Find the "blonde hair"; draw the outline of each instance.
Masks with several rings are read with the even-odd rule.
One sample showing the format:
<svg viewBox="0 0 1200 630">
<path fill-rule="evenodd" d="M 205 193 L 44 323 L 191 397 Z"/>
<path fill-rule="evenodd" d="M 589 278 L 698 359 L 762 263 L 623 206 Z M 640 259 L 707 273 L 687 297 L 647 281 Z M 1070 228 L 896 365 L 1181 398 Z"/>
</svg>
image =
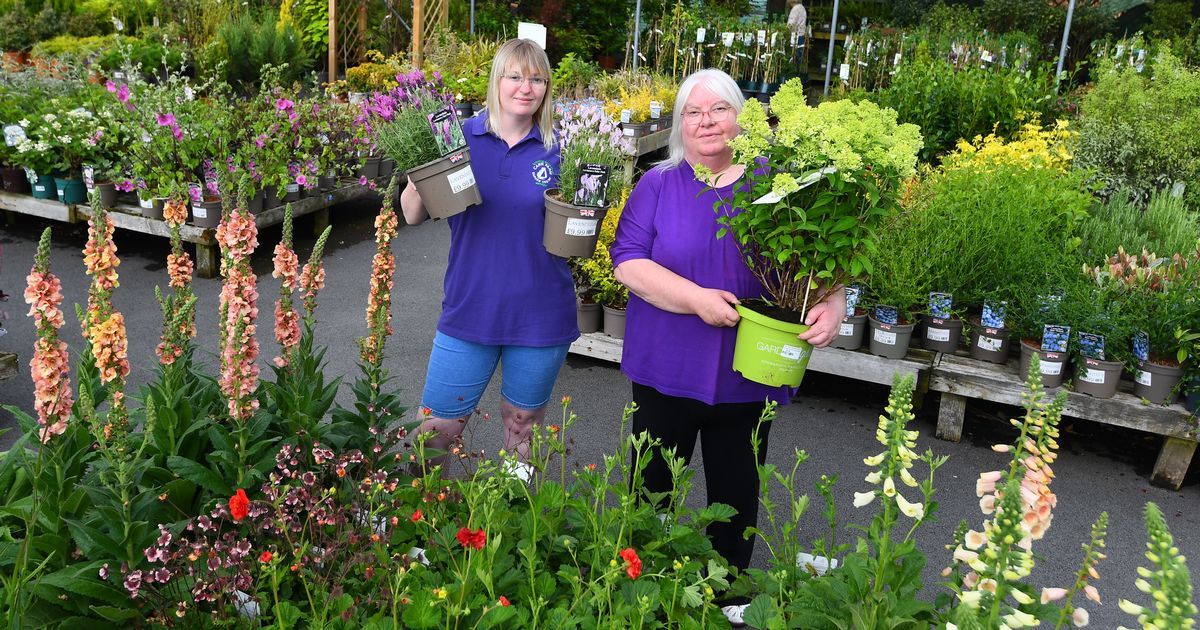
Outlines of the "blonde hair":
<svg viewBox="0 0 1200 630">
<path fill-rule="evenodd" d="M 701 69 L 686 77 L 679 87 L 674 105 L 673 124 L 668 141 L 668 157 L 657 164 L 655 168 L 666 169 L 678 167 L 684 160 L 685 154 L 683 139 L 683 124 L 682 115 L 684 107 L 695 88 L 702 85 L 732 106 L 736 114 L 742 111 L 745 100 L 735 81 L 726 72 L 716 69 Z"/>
<path fill-rule="evenodd" d="M 553 125 L 552 72 L 545 51 L 532 40 L 524 39 L 511 39 L 504 43 L 498 50 L 493 60 L 486 99 L 486 104 L 489 115 L 484 122 L 488 131 L 498 136 L 499 132 L 491 120 L 491 112 L 497 112 L 501 110 L 498 89 L 503 76 L 510 65 L 514 65 L 520 68 L 523 75 L 545 77 L 546 87 L 540 105 L 532 116 L 541 133 L 545 149 L 550 150 L 555 144 Z"/>
</svg>

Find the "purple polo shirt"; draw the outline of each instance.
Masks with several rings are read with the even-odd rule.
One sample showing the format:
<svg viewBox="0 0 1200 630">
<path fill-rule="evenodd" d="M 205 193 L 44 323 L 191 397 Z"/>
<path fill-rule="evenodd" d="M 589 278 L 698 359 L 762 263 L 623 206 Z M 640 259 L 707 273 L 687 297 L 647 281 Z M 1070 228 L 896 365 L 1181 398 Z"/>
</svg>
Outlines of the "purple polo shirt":
<svg viewBox="0 0 1200 630">
<path fill-rule="evenodd" d="M 712 192 L 696 179 L 691 165 L 684 161 L 675 169 L 654 168 L 644 175 L 631 193 L 621 217 L 610 252 L 615 267 L 628 260 L 649 259 L 702 287 L 727 290 L 743 299 L 764 296 L 764 289 L 743 260 L 731 235 L 717 240 L 717 215 L 713 208 L 717 198 L 730 199 L 735 183 Z M 706 324 L 699 316 L 668 313 L 630 293 L 621 369 L 631 380 L 669 395 L 698 400 L 707 404 L 757 402 L 769 398 L 785 405 L 790 399 L 789 387 L 772 387 L 751 382 L 732 370 L 736 327 L 716 327 Z"/>
<path fill-rule="evenodd" d="M 485 129 L 486 112 L 462 123 L 471 156 L 471 165 L 483 202 L 447 219 L 452 233 L 444 284 L 443 310 L 437 329 L 444 334 L 480 344 L 545 347 L 569 344 L 579 336 L 573 282 L 566 260 L 549 254 L 543 246 L 544 208 L 543 191 L 556 185 L 559 166 L 559 148 L 546 151 L 537 125 L 514 148 Z"/>
</svg>

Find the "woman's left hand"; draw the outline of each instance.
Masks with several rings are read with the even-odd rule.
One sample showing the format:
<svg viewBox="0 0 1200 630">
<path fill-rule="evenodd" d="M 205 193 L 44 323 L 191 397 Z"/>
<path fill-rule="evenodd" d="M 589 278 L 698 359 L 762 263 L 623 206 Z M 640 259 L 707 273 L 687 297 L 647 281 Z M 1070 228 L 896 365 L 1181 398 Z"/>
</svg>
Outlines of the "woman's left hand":
<svg viewBox="0 0 1200 630">
<path fill-rule="evenodd" d="M 840 325 L 846 315 L 845 291 L 838 288 L 822 302 L 814 306 L 809 310 L 805 322 L 810 328 L 806 331 L 799 334 L 798 338 L 807 342 L 817 348 L 827 347 L 835 340 L 839 333 Z"/>
</svg>

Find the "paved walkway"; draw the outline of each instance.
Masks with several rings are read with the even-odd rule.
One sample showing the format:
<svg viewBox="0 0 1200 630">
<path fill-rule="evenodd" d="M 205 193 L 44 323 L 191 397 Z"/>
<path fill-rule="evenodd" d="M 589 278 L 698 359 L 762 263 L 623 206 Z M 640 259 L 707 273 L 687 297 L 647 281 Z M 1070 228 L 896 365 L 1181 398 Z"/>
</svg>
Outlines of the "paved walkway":
<svg viewBox="0 0 1200 630">
<path fill-rule="evenodd" d="M 1056 466 L 1058 506 L 1050 533 L 1033 548 L 1042 557 L 1030 581 L 1039 587 L 1069 585 L 1091 525 L 1102 509 L 1110 512 L 1109 558 L 1100 565 L 1103 606 L 1088 603 L 1093 627 L 1110 628 L 1135 622 L 1115 607 L 1119 597 L 1147 601 L 1132 585 L 1146 543 L 1140 510 L 1147 499 L 1159 503 L 1183 553 L 1193 559 L 1192 574 L 1200 577 L 1200 478 L 1195 467 L 1179 493 L 1151 487 L 1148 480 L 1159 442 L 1150 436 L 1070 421 L 1064 423 L 1061 458 Z M 839 476 L 836 492 L 841 518 L 865 521 L 870 509 L 861 513 L 851 506 L 852 492 L 865 490 L 863 458 L 881 449 L 874 441 L 875 424 L 886 400 L 887 389 L 849 380 L 810 374 L 796 402 L 783 409 L 771 433 L 769 459 L 789 468 L 793 449 L 805 449 L 812 457 L 801 469 L 802 491 L 814 496 L 802 536 L 815 539 L 825 531 L 821 505 L 812 485 L 823 473 Z M 402 228 L 395 244 L 398 260 L 393 324 L 397 334 L 388 343 L 388 365 L 398 384 L 416 405 L 439 310 L 449 231 L 445 223 Z M 327 346 L 329 374 L 356 376 L 356 337 L 365 334 L 364 312 L 373 239 L 374 203 L 336 206 L 330 214 L 335 229 L 326 252 L 327 286 L 320 296 L 318 342 Z M 980 471 L 1000 468 L 1007 460 L 986 447 L 992 443 L 1011 441 L 1011 428 L 999 420 L 1011 411 L 984 407 L 968 420 L 963 442 L 956 444 L 934 440 L 935 413 L 929 408 L 918 415 L 919 449 L 951 456 L 938 475 L 939 521 L 928 526 L 919 539 L 928 556 L 927 585 L 935 585 L 950 553 L 943 548 L 961 518 L 977 528 L 981 520 L 973 485 Z M 114 301 L 126 318 L 130 338 L 131 392 L 148 378 L 162 321 L 152 288 L 166 284 L 165 258 L 168 250 L 165 240 L 118 233 L 121 282 Z M 555 397 L 570 393 L 581 421 L 575 427 L 573 459 L 580 463 L 598 462 L 617 447 L 619 411 L 629 396 L 629 383 L 613 365 L 572 356 L 559 377 Z M 23 368 L 20 377 L 0 382 L 0 403 L 32 408 L 32 388 L 26 367 L 35 332 L 20 296 L 36 247 L 36 240 L 45 224 L 28 218 L 14 227 L 0 227 L 0 287 L 15 297 L 6 304 L 9 334 L 0 338 L 0 350 L 19 352 Z M 81 250 L 86 240 L 86 227 L 49 224 L 54 228 L 53 271 L 63 279 L 68 317 L 62 336 L 69 344 L 73 363 L 82 344 L 71 304 L 87 300 Z M 278 227 L 260 234 L 260 246 L 254 260 L 262 298 L 259 334 L 265 361 L 274 356 L 271 306 L 278 284 L 270 277 L 271 251 L 280 237 Z M 214 361 L 219 280 L 197 280 L 199 338 L 203 361 Z M 468 429 L 471 448 L 494 451 L 500 443 L 499 421 L 477 418 Z M 297 245 L 304 260 L 313 242 L 307 222 L 299 222 Z M 480 406 L 498 417 L 498 383 L 493 382 Z M 703 473 L 697 474 L 692 501 L 703 501 Z M 13 426 L 12 418 L 0 410 L 0 429 Z M 0 449 L 11 443 L 12 434 L 0 436 Z M 760 566 L 766 549 L 760 544 L 755 559 Z M 348 403 L 351 394 L 345 386 L 338 400 Z"/>
</svg>

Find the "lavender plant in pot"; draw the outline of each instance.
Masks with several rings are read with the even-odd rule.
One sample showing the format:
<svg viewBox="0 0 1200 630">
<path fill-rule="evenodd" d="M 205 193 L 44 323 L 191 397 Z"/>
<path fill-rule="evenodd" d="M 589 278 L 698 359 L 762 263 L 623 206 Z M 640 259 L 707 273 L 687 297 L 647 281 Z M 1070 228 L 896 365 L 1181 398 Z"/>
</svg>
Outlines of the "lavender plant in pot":
<svg viewBox="0 0 1200 630">
<path fill-rule="evenodd" d="M 544 192 L 546 214 L 542 242 L 549 253 L 563 257 L 590 257 L 595 253 L 600 227 L 609 208 L 618 203 L 626 183 L 622 166 L 625 158 L 632 150 L 632 144 L 623 135 L 618 126 L 597 108 L 585 111 L 567 111 L 560 121 L 561 162 L 558 188 L 550 188 Z"/>
<path fill-rule="evenodd" d="M 775 386 L 800 384 L 812 349 L 797 338 L 809 309 L 851 281 L 871 273 L 880 230 L 897 212 L 900 183 L 915 173 L 916 154 L 923 142 L 916 126 L 897 123 L 895 112 L 868 102 L 836 101 L 809 108 L 799 79 L 785 84 L 769 103 L 779 122 L 773 131 L 763 107 L 757 100 L 748 101 L 736 120 L 742 132 L 730 142 L 735 162 L 746 166 L 742 184 L 734 188 L 732 198 L 718 200 L 713 207 L 718 214 L 718 238 L 733 237 L 749 268 L 764 286 L 770 301 L 744 300 L 737 308 L 740 315 L 733 368 L 749 380 Z"/>
<path fill-rule="evenodd" d="M 443 89 L 440 80 L 426 78 L 420 70 L 397 76 L 398 86 L 387 93 L 373 95 L 363 106 L 363 122 L 379 147 L 389 157 L 395 160 L 397 168 L 404 170 L 417 189 L 431 218 L 442 219 L 455 215 L 480 202 L 481 198 L 471 169 L 470 156 L 461 127 L 452 107 L 452 97 Z"/>
</svg>

